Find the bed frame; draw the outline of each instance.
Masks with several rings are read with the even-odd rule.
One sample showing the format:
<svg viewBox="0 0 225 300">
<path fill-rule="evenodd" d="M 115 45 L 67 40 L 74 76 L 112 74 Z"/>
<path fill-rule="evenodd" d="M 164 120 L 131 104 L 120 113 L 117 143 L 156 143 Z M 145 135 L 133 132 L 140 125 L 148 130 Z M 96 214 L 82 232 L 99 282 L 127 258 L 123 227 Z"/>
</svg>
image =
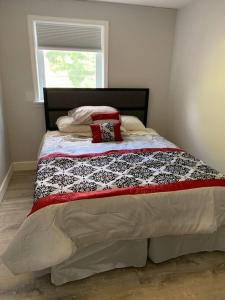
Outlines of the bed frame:
<svg viewBox="0 0 225 300">
<path fill-rule="evenodd" d="M 72 109 L 80 106 L 89 105 L 97 106 L 106 105 L 112 106 L 118 109 L 122 115 L 132 115 L 136 116 L 147 126 L 148 101 L 149 97 L 149 89 L 145 88 L 101 88 L 95 89 L 79 88 L 44 88 L 44 104 L 45 110 L 46 130 L 57 130 L 56 123 L 57 118 L 64 115 L 67 115 L 67 112 Z"/>
</svg>

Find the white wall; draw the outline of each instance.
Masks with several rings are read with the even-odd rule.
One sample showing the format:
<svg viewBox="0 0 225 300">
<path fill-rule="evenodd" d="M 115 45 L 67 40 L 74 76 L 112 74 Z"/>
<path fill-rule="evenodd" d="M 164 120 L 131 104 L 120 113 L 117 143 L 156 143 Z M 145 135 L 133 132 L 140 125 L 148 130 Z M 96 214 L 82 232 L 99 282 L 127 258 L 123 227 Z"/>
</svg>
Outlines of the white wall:
<svg viewBox="0 0 225 300">
<path fill-rule="evenodd" d="M 173 59 L 170 94 L 170 114 L 169 137 L 178 144 L 204 160 L 214 167 L 225 172 L 225 0 L 200 0 L 191 4 L 179 11 L 177 18 L 175 40 L 175 46 Z"/>
<path fill-rule="evenodd" d="M 166 134 L 167 122 L 167 102 L 175 23 L 176 10 L 127 5 L 96 3 L 84 1 L 66 0 L 0 0 L 0 43 L 3 81 L 9 126 L 10 142 L 12 153 L 12 159 L 16 161 L 35 160 L 40 141 L 44 131 L 44 120 L 43 107 L 34 105 L 32 96 L 33 90 L 27 24 L 27 14 L 74 18 L 109 20 L 110 24 L 109 57 L 109 87 L 149 87 L 151 91 L 151 109 L 149 119 L 150 125 L 156 129 L 162 134 Z"/>
<path fill-rule="evenodd" d="M 8 144 L 7 133 L 5 121 L 4 107 L 3 100 L 3 96 L 1 82 L 1 77 L 0 80 L 0 187 L 5 177 L 10 165 L 10 156 Z"/>
</svg>

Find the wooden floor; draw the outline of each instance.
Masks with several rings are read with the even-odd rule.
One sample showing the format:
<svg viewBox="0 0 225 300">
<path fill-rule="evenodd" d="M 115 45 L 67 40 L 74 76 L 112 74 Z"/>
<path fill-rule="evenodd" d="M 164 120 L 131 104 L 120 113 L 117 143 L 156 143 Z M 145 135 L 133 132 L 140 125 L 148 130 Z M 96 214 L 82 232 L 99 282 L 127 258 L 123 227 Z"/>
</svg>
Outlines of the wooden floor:
<svg viewBox="0 0 225 300">
<path fill-rule="evenodd" d="M 127 269 L 116 270 L 94 276 L 83 280 L 70 283 L 60 287 L 56 287 L 51 284 L 49 275 L 40 278 L 36 278 L 31 274 L 25 274 L 14 276 L 10 272 L 0 261 L 0 300 L 70 300 L 74 299 L 79 300 L 186 300 L 225 300 L 225 254 L 216 252 L 209 254 L 205 253 L 187 256 L 173 260 L 169 262 L 158 265 L 150 263 L 144 268 L 140 269 L 131 268 Z M 8 244 L 15 234 L 18 228 L 25 218 L 32 205 L 33 181 L 34 174 L 31 172 L 17 172 L 13 176 L 3 202 L 0 205 L 0 256 L 6 248 Z"/>
</svg>

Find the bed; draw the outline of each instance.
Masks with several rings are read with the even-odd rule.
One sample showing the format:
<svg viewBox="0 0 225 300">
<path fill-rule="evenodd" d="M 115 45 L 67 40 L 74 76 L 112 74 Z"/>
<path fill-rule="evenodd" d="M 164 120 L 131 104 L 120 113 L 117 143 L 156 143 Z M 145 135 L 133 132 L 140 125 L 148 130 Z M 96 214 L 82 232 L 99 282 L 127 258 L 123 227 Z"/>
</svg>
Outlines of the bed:
<svg viewBox="0 0 225 300">
<path fill-rule="evenodd" d="M 52 282 L 57 285 L 73 280 L 84 278 L 94 274 L 116 268 L 133 266 L 138 267 L 144 266 L 148 257 L 154 261 L 159 262 L 181 255 L 198 251 L 224 250 L 223 243 L 225 220 L 225 176 L 157 134 L 154 130 L 149 129 L 125 136 L 123 142 L 93 144 L 89 138 L 81 138 L 68 134 L 62 134 L 56 131 L 55 122 L 58 117 L 66 114 L 68 110 L 83 105 L 107 105 L 114 106 L 124 115 L 136 115 L 146 126 L 149 89 L 45 89 L 45 113 L 47 133 L 44 138 L 39 157 L 35 190 L 35 200 L 31 211 L 3 256 L 3 261 L 13 273 L 31 272 L 50 272 Z"/>
</svg>

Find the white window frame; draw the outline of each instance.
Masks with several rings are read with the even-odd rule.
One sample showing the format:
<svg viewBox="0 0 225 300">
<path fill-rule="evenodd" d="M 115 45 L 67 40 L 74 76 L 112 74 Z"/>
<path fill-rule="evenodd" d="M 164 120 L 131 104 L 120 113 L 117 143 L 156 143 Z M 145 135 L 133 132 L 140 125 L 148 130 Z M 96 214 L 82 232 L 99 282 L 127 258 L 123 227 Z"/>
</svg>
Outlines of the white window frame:
<svg viewBox="0 0 225 300">
<path fill-rule="evenodd" d="M 37 41 L 36 37 L 35 28 L 36 22 L 41 21 L 52 23 L 58 23 L 71 25 L 76 24 L 83 25 L 81 24 L 92 25 L 96 25 L 101 26 L 102 30 L 102 37 L 101 39 L 102 43 L 103 65 L 102 63 L 103 73 L 103 87 L 106 88 L 108 87 L 108 43 L 109 25 L 109 21 L 99 20 L 72 19 L 55 17 L 28 15 L 28 22 L 29 40 L 31 57 L 32 73 L 34 92 L 34 103 L 43 103 L 44 99 L 39 99 L 39 79 L 38 70 L 37 47 Z"/>
</svg>

